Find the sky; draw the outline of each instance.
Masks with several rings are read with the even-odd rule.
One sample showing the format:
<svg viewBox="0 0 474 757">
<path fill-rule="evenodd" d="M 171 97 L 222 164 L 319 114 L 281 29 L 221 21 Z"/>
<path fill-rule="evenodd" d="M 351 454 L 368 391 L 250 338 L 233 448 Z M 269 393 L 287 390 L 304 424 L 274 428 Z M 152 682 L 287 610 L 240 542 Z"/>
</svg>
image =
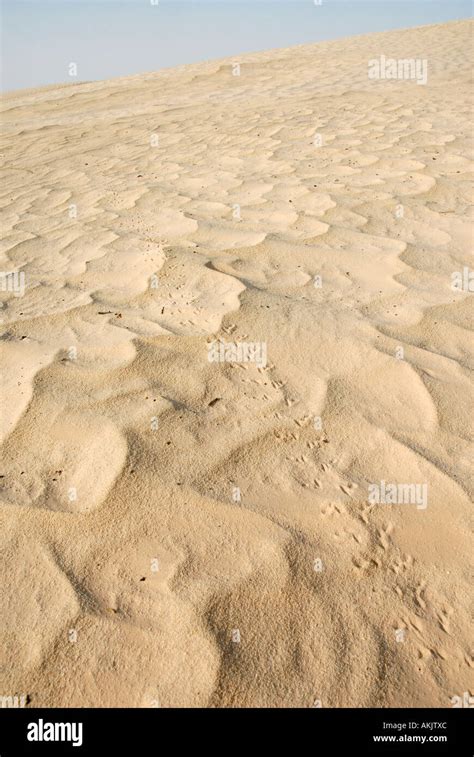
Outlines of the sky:
<svg viewBox="0 0 474 757">
<path fill-rule="evenodd" d="M 2 19 L 1 89 L 5 91 L 56 83 L 95 80 L 152 71 L 183 64 L 252 52 L 361 34 L 442 22 L 471 16 L 471 0 L 325 0 L 319 5 L 312 0 L 256 0 L 246 1 L 224 0 L 56 0 L 2 0 Z"/>
</svg>

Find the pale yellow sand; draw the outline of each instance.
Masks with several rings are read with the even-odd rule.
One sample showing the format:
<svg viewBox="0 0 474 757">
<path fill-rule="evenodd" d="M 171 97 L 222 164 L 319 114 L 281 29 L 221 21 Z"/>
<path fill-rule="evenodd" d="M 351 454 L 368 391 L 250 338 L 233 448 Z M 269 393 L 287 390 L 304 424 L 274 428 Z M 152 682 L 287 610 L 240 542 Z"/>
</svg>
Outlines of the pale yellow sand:
<svg viewBox="0 0 474 757">
<path fill-rule="evenodd" d="M 3 102 L 5 167 L 2 272 L 25 271 L 25 296 L 3 291 L 2 392 L 2 659 L 0 695 L 27 694 L 33 706 L 314 706 L 451 706 L 451 699 L 472 688 L 468 576 L 472 385 L 468 377 L 473 354 L 471 292 L 452 290 L 451 273 L 473 267 L 470 246 L 469 92 L 471 27 L 466 21 L 263 53 L 111 81 L 12 93 Z M 379 56 L 428 59 L 428 82 L 368 79 L 368 60 Z M 379 481 L 428 484 L 428 507 L 368 503 L 368 485 Z M 207 362 L 207 343 L 218 337 L 228 342 L 266 342 L 268 365 Z"/>
</svg>

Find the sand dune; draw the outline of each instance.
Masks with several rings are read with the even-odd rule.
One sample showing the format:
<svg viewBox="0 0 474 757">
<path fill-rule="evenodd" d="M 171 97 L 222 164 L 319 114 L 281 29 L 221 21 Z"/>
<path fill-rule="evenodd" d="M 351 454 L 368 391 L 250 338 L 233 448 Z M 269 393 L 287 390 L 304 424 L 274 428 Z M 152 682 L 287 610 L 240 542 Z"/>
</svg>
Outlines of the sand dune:
<svg viewBox="0 0 474 757">
<path fill-rule="evenodd" d="M 469 618 L 469 507 L 472 494 L 472 304 L 470 288 L 452 289 L 452 274 L 472 267 L 470 115 L 471 23 L 464 21 L 261 53 L 115 80 L 10 93 L 3 100 L 2 281 L 2 451 L 1 506 L 3 570 L 1 694 L 28 694 L 30 706 L 393 707 L 444 706 L 473 687 Z M 428 81 L 368 79 L 368 61 L 381 57 L 428 60 Z M 381 481 L 428 487 L 428 503 L 373 503 L 369 486 Z M 208 349 L 213 342 L 266 345 L 266 360 L 209 362 Z M 14 270 L 25 274 L 25 292 L 8 290 Z"/>
</svg>

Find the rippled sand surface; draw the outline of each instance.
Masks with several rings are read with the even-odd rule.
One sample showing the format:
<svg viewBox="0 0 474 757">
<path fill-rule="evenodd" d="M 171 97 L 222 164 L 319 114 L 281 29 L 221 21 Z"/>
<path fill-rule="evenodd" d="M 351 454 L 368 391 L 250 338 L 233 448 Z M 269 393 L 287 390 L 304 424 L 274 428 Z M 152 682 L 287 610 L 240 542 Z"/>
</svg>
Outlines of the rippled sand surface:
<svg viewBox="0 0 474 757">
<path fill-rule="evenodd" d="M 32 706 L 388 707 L 445 706 L 473 686 L 468 607 L 469 505 L 472 492 L 472 295 L 468 287 L 452 288 L 453 273 L 472 270 L 471 235 L 470 82 L 472 25 L 465 21 L 278 50 L 108 81 L 15 92 L 3 99 L 2 278 L 2 464 L 0 521 L 3 558 L 0 694 L 26 694 Z M 380 58 L 427 59 L 429 81 L 368 79 L 368 61 Z M 208 362 L 208 346 L 213 341 L 265 345 L 266 361 Z M 382 483 L 426 486 L 427 504 L 370 502 L 369 486 Z M 9 291 L 13 270 L 24 275 L 25 291 Z"/>
</svg>

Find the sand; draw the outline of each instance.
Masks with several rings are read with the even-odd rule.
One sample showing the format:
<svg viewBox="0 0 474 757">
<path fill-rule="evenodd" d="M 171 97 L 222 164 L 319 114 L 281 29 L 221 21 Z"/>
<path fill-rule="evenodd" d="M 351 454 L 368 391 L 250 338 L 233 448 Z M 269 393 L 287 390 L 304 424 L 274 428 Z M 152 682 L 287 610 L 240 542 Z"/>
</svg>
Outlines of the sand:
<svg viewBox="0 0 474 757">
<path fill-rule="evenodd" d="M 448 707 L 473 686 L 469 620 L 469 518 L 472 442 L 472 301 L 469 286 L 453 287 L 453 274 L 471 271 L 469 96 L 471 23 L 462 21 L 241 56 L 119 79 L 10 93 L 3 100 L 3 244 L 0 271 L 24 273 L 25 291 L 2 291 L 2 413 L 1 526 L 3 562 L 1 695 L 27 696 L 28 706 L 147 707 Z M 368 78 L 369 61 L 379 57 L 428 60 L 428 81 Z M 373 486 L 412 485 L 417 501 L 374 501 L 368 494 Z M 255 344 L 257 353 L 227 352 L 227 362 L 209 362 L 208 351 L 216 341 L 229 345 Z"/>
</svg>

